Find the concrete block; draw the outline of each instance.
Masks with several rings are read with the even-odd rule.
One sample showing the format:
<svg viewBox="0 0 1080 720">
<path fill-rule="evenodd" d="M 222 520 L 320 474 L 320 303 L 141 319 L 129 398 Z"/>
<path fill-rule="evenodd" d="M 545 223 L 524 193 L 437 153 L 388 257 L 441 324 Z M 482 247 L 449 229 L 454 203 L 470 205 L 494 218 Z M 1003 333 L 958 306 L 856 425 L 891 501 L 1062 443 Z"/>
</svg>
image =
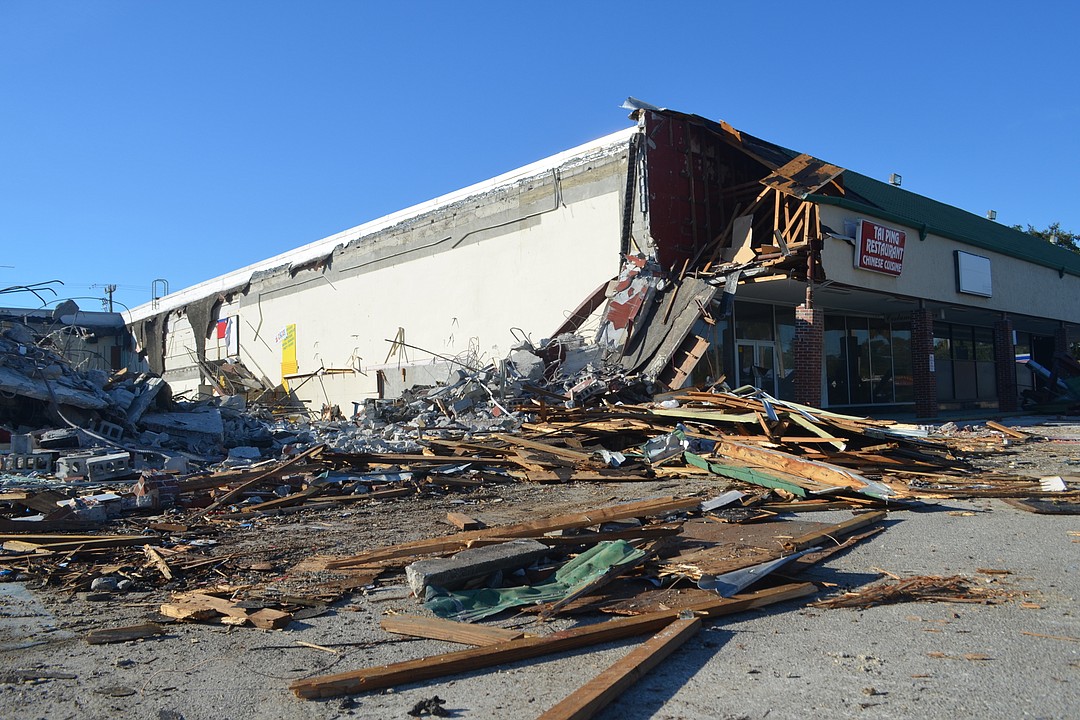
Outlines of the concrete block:
<svg viewBox="0 0 1080 720">
<path fill-rule="evenodd" d="M 466 412 L 475 406 L 475 402 L 470 398 L 466 397 L 451 403 L 449 408 L 454 415 L 458 415 Z"/>
<path fill-rule="evenodd" d="M 0 456 L 0 467 L 3 471 L 16 473 L 37 471 L 48 474 L 52 474 L 57 453 L 50 451 L 35 451 L 26 453 L 13 453 Z"/>
<path fill-rule="evenodd" d="M 197 411 L 158 413 L 148 413 L 142 416 L 140 424 L 144 430 L 168 434 L 172 439 L 186 443 L 207 444 L 214 446 L 220 446 L 224 439 L 224 426 L 221 413 L 217 408 L 205 408 Z"/>
<path fill-rule="evenodd" d="M 100 420 L 92 428 L 97 434 L 114 441 L 119 441 L 123 438 L 124 429 L 122 426 L 102 420 Z"/>
<path fill-rule="evenodd" d="M 521 539 L 504 543 L 464 550 L 449 558 L 441 558 L 417 561 L 406 567 L 406 579 L 417 598 L 423 598 L 425 587 L 432 586 L 448 590 L 459 589 L 471 580 L 483 577 L 498 571 L 512 570 L 525 567 L 545 556 L 549 550 L 543 543 L 529 539 Z"/>
<path fill-rule="evenodd" d="M 126 452 L 120 452 L 98 455 L 83 453 L 75 453 L 62 457 L 57 463 L 56 476 L 62 479 L 77 476 L 83 476 L 92 481 L 103 481 L 116 478 L 122 478 L 131 474 L 130 455 Z"/>
</svg>

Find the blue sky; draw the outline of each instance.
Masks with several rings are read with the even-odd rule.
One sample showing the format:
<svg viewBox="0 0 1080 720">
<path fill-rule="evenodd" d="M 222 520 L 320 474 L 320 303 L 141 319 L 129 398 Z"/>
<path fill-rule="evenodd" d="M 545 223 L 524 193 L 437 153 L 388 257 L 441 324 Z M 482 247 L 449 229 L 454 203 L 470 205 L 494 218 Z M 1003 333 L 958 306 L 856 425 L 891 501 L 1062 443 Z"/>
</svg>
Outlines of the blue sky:
<svg viewBox="0 0 1080 720">
<path fill-rule="evenodd" d="M 117 301 L 133 307 L 149 300 L 153 279 L 164 278 L 177 290 L 629 126 L 620 104 L 628 94 L 650 103 L 729 122 L 739 129 L 880 179 L 900 172 L 905 188 L 981 214 L 995 208 L 1000 223 L 1045 226 L 1054 221 L 1080 232 L 1080 80 L 1075 43 L 1080 11 L 1075 3 L 934 2 L 848 3 L 464 2 L 0 0 L 0 267 L 0 287 L 63 279 L 60 295 L 77 297 L 85 309 L 98 309 L 103 284 L 118 284 Z M 6 295 L 0 304 L 31 304 L 33 297 Z"/>
</svg>

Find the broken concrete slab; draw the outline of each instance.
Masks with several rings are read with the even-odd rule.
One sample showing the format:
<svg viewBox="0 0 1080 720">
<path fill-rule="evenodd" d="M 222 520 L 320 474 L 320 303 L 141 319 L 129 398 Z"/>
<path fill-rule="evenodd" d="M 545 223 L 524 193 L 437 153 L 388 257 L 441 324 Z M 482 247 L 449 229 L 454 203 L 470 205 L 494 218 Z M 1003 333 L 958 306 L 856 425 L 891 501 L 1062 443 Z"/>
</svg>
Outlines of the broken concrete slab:
<svg viewBox="0 0 1080 720">
<path fill-rule="evenodd" d="M 422 599 L 426 587 L 432 586 L 450 590 L 463 587 L 468 581 L 497 572 L 522 568 L 545 556 L 550 551 L 547 546 L 535 540 L 524 539 L 464 550 L 448 558 L 439 558 L 419 561 L 406 566 L 406 579 L 416 596 Z"/>
<path fill-rule="evenodd" d="M 109 400 L 101 393 L 77 389 L 59 381 L 36 380 L 23 374 L 12 368 L 0 366 L 0 391 L 10 394 L 19 395 L 40 401 L 49 402 L 53 399 L 61 405 L 69 405 L 84 409 L 98 410 L 109 406 Z"/>
<path fill-rule="evenodd" d="M 201 445 L 209 444 L 216 447 L 222 445 L 224 438 L 224 427 L 220 411 L 215 408 L 204 408 L 190 412 L 171 412 L 144 414 L 140 422 L 142 427 L 153 432 L 166 433 L 174 440 Z"/>
<path fill-rule="evenodd" d="M 130 422 L 135 423 L 139 422 L 142 417 L 165 385 L 165 381 L 159 377 L 150 377 L 142 384 L 142 388 L 138 394 L 130 403 L 127 409 L 127 417 Z"/>
</svg>

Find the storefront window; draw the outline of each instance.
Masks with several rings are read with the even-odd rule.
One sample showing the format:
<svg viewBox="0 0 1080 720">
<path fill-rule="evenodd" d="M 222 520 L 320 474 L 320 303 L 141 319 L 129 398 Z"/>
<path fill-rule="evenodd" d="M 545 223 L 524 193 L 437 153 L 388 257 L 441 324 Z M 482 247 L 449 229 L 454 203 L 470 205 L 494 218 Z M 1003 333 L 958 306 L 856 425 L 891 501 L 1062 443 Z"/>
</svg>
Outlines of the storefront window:
<svg viewBox="0 0 1080 720">
<path fill-rule="evenodd" d="M 738 302 L 735 309 L 735 323 L 736 337 L 741 340 L 755 340 L 770 341 L 774 339 L 772 305 L 744 302 Z"/>
<path fill-rule="evenodd" d="M 990 328 L 974 328 L 975 357 L 976 361 L 983 362 L 994 362 L 994 345 L 993 330 Z"/>
<path fill-rule="evenodd" d="M 910 322 L 891 322 L 884 318 L 830 316 L 825 317 L 825 335 L 824 339 L 828 404 L 833 405 L 863 405 L 913 402 L 914 396 L 911 351 L 911 335 Z"/>
<path fill-rule="evenodd" d="M 934 330 L 934 347 L 935 371 L 937 386 L 937 397 L 938 401 L 950 400 L 953 396 L 953 369 L 952 360 L 951 329 L 949 325 L 942 323 L 935 323 Z"/>
<path fill-rule="evenodd" d="M 778 398 L 786 400 L 795 400 L 795 360 L 794 343 L 796 331 L 795 322 L 795 311 L 793 307 L 775 306 L 775 315 L 776 330 L 778 341 L 777 354 Z"/>
<path fill-rule="evenodd" d="M 1019 362 L 1016 365 L 1016 376 L 1018 393 L 1022 396 L 1034 390 L 1034 383 L 1033 374 L 1027 365 Z M 1031 334 L 1024 332 L 1015 332 L 1016 338 L 1014 349 L 1015 355 L 1017 360 L 1026 359 L 1031 359 Z"/>
<path fill-rule="evenodd" d="M 848 348 L 848 362 L 850 402 L 854 404 L 867 404 L 871 403 L 873 376 L 870 359 L 868 321 L 864 318 L 854 318 L 847 318 L 848 332 L 845 342 Z"/>
<path fill-rule="evenodd" d="M 845 405 L 850 404 L 848 393 L 848 381 L 846 348 L 845 344 L 846 328 L 845 318 L 841 316 L 832 316 L 826 315 L 825 322 L 824 343 L 827 385 L 827 399 L 829 405 Z"/>
<path fill-rule="evenodd" d="M 935 361 L 939 402 L 969 402 L 992 403 L 996 398 L 996 378 L 993 348 L 993 334 L 991 329 L 945 323 L 935 323 Z"/>
<path fill-rule="evenodd" d="M 872 403 L 893 403 L 893 386 L 892 347 L 890 327 L 888 321 L 884 319 L 871 318 L 869 322 L 869 349 L 872 378 Z"/>
<path fill-rule="evenodd" d="M 891 327 L 894 399 L 898 403 L 914 401 L 914 387 L 911 346 L 911 337 L 910 322 L 893 322 Z"/>
<path fill-rule="evenodd" d="M 995 360 L 994 355 L 993 332 L 990 328 L 978 328 L 973 328 L 974 344 L 974 354 L 976 365 L 977 399 L 987 401 L 995 400 L 997 396 Z"/>
</svg>

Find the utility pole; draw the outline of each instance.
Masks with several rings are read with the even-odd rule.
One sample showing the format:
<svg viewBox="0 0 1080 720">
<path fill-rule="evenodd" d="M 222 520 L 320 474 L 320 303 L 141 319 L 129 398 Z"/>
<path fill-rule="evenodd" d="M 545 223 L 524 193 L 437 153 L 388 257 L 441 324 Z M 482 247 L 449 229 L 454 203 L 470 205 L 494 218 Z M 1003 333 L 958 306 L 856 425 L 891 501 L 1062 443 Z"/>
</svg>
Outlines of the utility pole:
<svg viewBox="0 0 1080 720">
<path fill-rule="evenodd" d="M 111 314 L 114 310 L 113 295 L 117 288 L 117 285 L 113 284 L 109 284 L 104 287 L 107 298 L 107 309 Z"/>
</svg>

